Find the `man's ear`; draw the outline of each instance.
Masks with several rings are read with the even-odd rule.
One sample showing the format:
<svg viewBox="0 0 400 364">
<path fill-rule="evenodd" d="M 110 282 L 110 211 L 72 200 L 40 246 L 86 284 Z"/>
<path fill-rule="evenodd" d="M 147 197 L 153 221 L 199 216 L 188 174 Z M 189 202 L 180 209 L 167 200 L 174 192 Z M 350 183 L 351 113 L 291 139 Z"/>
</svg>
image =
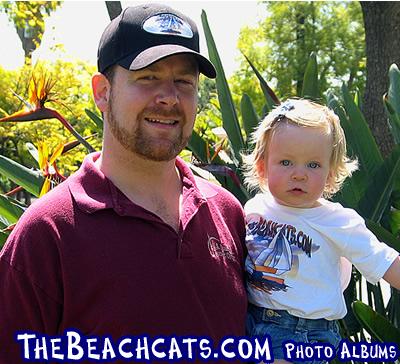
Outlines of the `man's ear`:
<svg viewBox="0 0 400 364">
<path fill-rule="evenodd" d="M 94 100 L 98 108 L 102 113 L 108 110 L 111 89 L 111 85 L 107 78 L 101 73 L 95 73 L 92 78 L 92 89 Z"/>
</svg>

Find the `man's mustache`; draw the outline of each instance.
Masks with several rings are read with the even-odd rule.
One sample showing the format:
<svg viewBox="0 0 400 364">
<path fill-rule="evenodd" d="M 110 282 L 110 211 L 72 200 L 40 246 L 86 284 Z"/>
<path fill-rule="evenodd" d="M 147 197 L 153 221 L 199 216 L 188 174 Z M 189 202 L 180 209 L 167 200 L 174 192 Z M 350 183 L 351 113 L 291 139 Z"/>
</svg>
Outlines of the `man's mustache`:
<svg viewBox="0 0 400 364">
<path fill-rule="evenodd" d="M 147 108 L 143 110 L 142 115 L 154 117 L 157 116 L 170 119 L 182 119 L 182 118 L 184 114 L 181 109 L 177 106 L 176 105 L 171 108 L 167 109 L 162 107 L 155 107 Z"/>
</svg>

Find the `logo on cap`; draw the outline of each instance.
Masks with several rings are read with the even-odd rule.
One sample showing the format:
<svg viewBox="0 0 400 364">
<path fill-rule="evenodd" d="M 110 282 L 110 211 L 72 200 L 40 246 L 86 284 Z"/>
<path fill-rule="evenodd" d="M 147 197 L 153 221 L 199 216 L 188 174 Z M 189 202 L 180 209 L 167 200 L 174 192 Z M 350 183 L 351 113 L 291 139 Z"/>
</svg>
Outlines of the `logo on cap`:
<svg viewBox="0 0 400 364">
<path fill-rule="evenodd" d="M 147 19 L 143 25 L 143 29 L 148 32 L 154 34 L 174 35 L 183 37 L 188 38 L 192 38 L 193 34 L 192 30 L 189 24 L 179 17 L 173 14 L 167 13 L 158 14 Z"/>
</svg>

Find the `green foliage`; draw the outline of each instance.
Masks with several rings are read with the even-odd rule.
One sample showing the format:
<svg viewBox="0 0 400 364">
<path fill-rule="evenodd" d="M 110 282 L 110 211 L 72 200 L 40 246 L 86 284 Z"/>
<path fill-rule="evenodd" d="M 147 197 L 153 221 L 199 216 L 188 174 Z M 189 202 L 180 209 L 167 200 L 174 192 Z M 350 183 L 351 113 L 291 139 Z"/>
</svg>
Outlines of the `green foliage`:
<svg viewBox="0 0 400 364">
<path fill-rule="evenodd" d="M 17 2 L 3 1 L 0 5 L 0 9 L 2 9 L 7 15 L 10 21 L 11 21 L 18 27 L 22 28 L 26 27 L 35 28 L 38 37 L 40 29 L 40 38 L 44 30 L 45 25 L 44 22 L 45 18 L 51 14 L 61 3 L 60 1 L 29 1 Z"/>
<path fill-rule="evenodd" d="M 223 125 L 229 137 L 229 140 L 232 144 L 232 151 L 234 155 L 233 157 L 239 162 L 241 158 L 239 151 L 244 148 L 244 143 L 239 124 L 237 115 L 229 88 L 227 87 L 227 83 L 220 58 L 216 49 L 215 43 L 211 33 L 206 33 L 206 37 L 210 59 L 219 71 L 216 81 L 219 101 L 222 106 L 221 110 Z M 206 29 L 209 29 L 207 18 L 204 10 L 202 13 L 202 21 Z"/>
<path fill-rule="evenodd" d="M 400 81 L 400 73 L 398 68 L 396 64 L 394 64 L 390 67 L 389 74 L 390 86 L 387 94 L 384 95 L 384 101 L 386 109 L 388 113 L 389 119 L 390 124 L 389 125 L 395 140 L 396 144 L 400 144 Z"/>
<path fill-rule="evenodd" d="M 344 205 L 356 209 L 366 221 L 368 227 L 379 239 L 395 249 L 400 250 L 399 230 L 400 226 L 399 212 L 397 203 L 399 194 L 400 145 L 398 145 L 387 158 L 383 159 L 365 119 L 356 101 L 358 96 L 352 96 L 346 86 L 342 85 L 341 102 L 330 93 L 328 97 L 328 105 L 339 115 L 341 123 L 344 128 L 349 149 L 353 155 L 359 159 L 360 169 L 348 180 L 340 193 L 333 197 Z M 365 305 L 359 304 L 352 305 L 356 316 L 365 330 L 379 340 L 376 329 L 387 330 L 393 325 L 398 327 L 399 308 L 393 305 L 393 293 L 386 307 L 383 301 L 383 296 L 380 286 L 374 286 L 368 283 L 366 299 L 370 307 L 366 309 Z M 357 299 L 362 300 L 361 277 L 356 275 L 359 286 L 358 291 L 349 296 L 347 302 L 350 303 Z M 394 91 L 395 87 L 393 83 L 400 75 L 395 75 L 397 71 L 391 66 L 391 83 L 389 89 Z M 387 103 L 392 110 L 392 117 L 399 117 L 391 103 Z M 391 101 L 396 104 L 397 97 L 392 94 Z"/>
<path fill-rule="evenodd" d="M 379 314 L 374 311 L 367 305 L 359 301 L 353 302 L 353 311 L 355 312 L 356 316 L 362 323 L 365 328 L 370 334 L 374 340 L 378 340 L 382 342 L 391 343 L 400 343 L 400 330 L 394 326 L 383 316 Z"/>
<path fill-rule="evenodd" d="M 313 51 L 311 54 L 305 70 L 304 79 L 302 85 L 301 97 L 311 99 L 316 101 L 320 100 L 320 91 L 318 79 L 318 66 L 315 53 Z"/>
<path fill-rule="evenodd" d="M 45 19 L 61 5 L 61 1 L 2 1 L 0 4 L 0 11 L 4 11 L 8 17 L 9 21 L 13 22 L 18 34 L 22 41 L 29 40 L 29 44 L 23 44 L 26 57 L 29 57 L 33 50 L 39 46 L 45 29 Z"/>
<path fill-rule="evenodd" d="M 28 168 L 0 154 L 0 173 L 8 178 L 18 185 L 21 186 L 26 190 L 32 194 L 37 197 L 39 196 L 41 187 L 44 181 L 43 176 L 37 171 Z"/>
<path fill-rule="evenodd" d="M 345 131 L 350 153 L 353 157 L 357 157 L 360 163 L 360 169 L 348 180 L 343 189 L 334 199 L 341 202 L 344 206 L 355 208 L 367 221 L 368 226 L 380 239 L 396 249 L 400 249 L 398 234 L 400 230 L 400 211 L 396 208 L 400 207 L 400 151 L 399 147 L 395 148 L 390 156 L 385 159 L 381 155 L 358 103 L 358 93 L 354 97 L 345 84 L 338 90 L 328 92 L 326 99 L 322 101 L 321 72 L 325 71 L 317 63 L 316 57 L 311 52 L 311 56 L 303 57 L 308 60 L 304 67 L 302 86 L 296 95 L 319 100 L 330 106 L 339 116 Z M 240 125 L 240 120 L 232 115 L 236 115 L 237 103 L 232 103 L 229 97 L 231 93 L 230 88 L 224 76 L 224 71 L 218 60 L 218 53 L 204 14 L 203 21 L 210 56 L 217 67 L 217 92 L 228 96 L 219 97 L 222 123 L 226 129 L 232 123 L 230 129 L 240 128 L 244 131 L 242 135 L 247 147 L 251 148 L 249 139 L 251 131 L 260 119 L 247 88 L 238 90 L 234 98 L 239 99 L 242 119 Z M 371 327 L 379 327 L 379 322 L 383 322 L 383 327 L 397 326 L 400 315 L 399 308 L 390 300 L 391 304 L 385 307 L 380 287 L 368 284 L 367 298 L 370 310 L 358 309 L 361 305 L 356 305 L 356 316 L 364 328 L 371 333 Z M 198 159 L 202 160 L 202 168 L 212 172 L 218 181 L 233 193 L 243 202 L 247 197 L 243 192 L 243 186 L 232 186 L 233 175 L 229 174 L 230 179 L 220 179 L 220 173 L 228 168 L 235 173 L 239 182 L 243 181 L 240 160 L 216 158 L 212 161 L 207 157 L 216 150 L 214 149 L 204 154 L 204 149 L 208 148 L 208 142 L 203 140 L 196 135 L 189 147 Z M 255 65 L 254 60 L 246 59 L 259 85 L 259 95 L 256 101 L 262 100 L 263 109 L 268 110 L 279 101 Z M 396 66 L 392 66 L 390 72 L 390 93 L 385 99 L 388 111 L 393 120 L 399 120 L 398 107 L 400 74 Z M 346 300 L 350 309 L 350 303 L 362 298 L 361 275 L 354 273 L 351 284 L 352 289 L 346 291 Z M 350 312 L 342 326 L 347 328 L 347 335 L 356 335 L 360 329 Z M 232 148 L 240 148 L 239 144 L 227 143 L 224 152 L 227 156 L 238 155 L 239 151 L 233 151 Z M 279 3 L 277 7 L 286 5 Z"/>
<path fill-rule="evenodd" d="M 74 127 L 81 135 L 86 136 L 97 134 L 90 142 L 98 151 L 101 146 L 101 136 L 102 130 L 91 121 L 90 117 L 86 114 L 85 109 L 96 110 L 91 94 L 90 82 L 91 76 L 95 71 L 95 67 L 82 61 L 68 62 L 60 60 L 54 63 L 44 65 L 53 78 L 57 78 L 54 89 L 56 101 L 48 104 L 58 110 Z M 28 167 L 38 167 L 37 163 L 26 150 L 26 143 L 30 142 L 37 146 L 44 141 L 52 151 L 60 143 L 66 143 L 76 139 L 62 126 L 58 120 L 52 119 L 37 122 L 16 123 L 12 122 L 0 124 L 0 154 Z M 0 76 L 2 87 L 0 91 L 0 111 L 0 118 L 13 113 L 23 108 L 23 103 L 15 96 L 13 92 L 26 99 L 28 90 L 29 79 L 31 75 L 31 67 L 23 66 L 22 68 L 14 71 L 3 70 L 0 66 Z M 68 175 L 78 168 L 86 152 L 84 147 L 78 146 L 73 153 L 67 153 L 59 158 L 60 170 L 62 174 Z M 3 192 L 10 189 L 11 185 L 3 180 L 2 186 Z"/>
<path fill-rule="evenodd" d="M 242 116 L 243 123 L 243 127 L 246 135 L 246 145 L 248 149 L 250 147 L 249 143 L 250 143 L 252 133 L 254 132 L 260 121 L 260 119 L 257 114 L 252 103 L 250 98 L 247 94 L 243 94 L 241 101 L 240 107 Z"/>
<path fill-rule="evenodd" d="M 339 116 L 345 131 L 350 151 L 360 162 L 360 168 L 335 198 L 346 206 L 355 208 L 367 221 L 368 226 L 381 240 L 398 249 L 400 245 L 398 237 L 400 229 L 400 148 L 396 148 L 387 159 L 382 158 L 355 97 L 349 92 L 358 70 L 363 68 L 363 51 L 356 47 L 361 37 L 358 5 L 351 3 L 290 3 L 279 2 L 267 4 L 272 15 L 259 29 L 243 31 L 253 41 L 247 46 L 241 38 L 248 64 L 232 79 L 234 92 L 229 87 L 204 11 L 202 17 L 210 57 L 217 69 L 217 79 L 215 84 L 211 81 L 201 81 L 199 112 L 196 128 L 188 146 L 196 160 L 194 170 L 201 173 L 196 166 L 202 168 L 230 191 L 243 203 L 251 196 L 243 185 L 241 153 L 245 147 L 251 149 L 250 134 L 264 113 L 280 102 L 279 98 L 265 80 L 260 69 L 275 77 L 273 84 L 280 89 L 280 96 L 295 95 L 321 100 L 336 71 L 337 80 L 348 76 L 350 81 L 339 90 L 328 92 L 325 101 Z M 42 187 L 44 178 L 43 167 L 38 173 L 38 159 L 30 142 L 37 146 L 42 142 L 60 153 L 59 142 L 63 144 L 74 139 L 58 121 L 44 120 L 27 123 L 14 123 L 0 124 L 0 173 L 37 196 Z M 59 61 L 46 67 L 57 79 L 54 90 L 58 101 L 52 105 L 85 137 L 100 132 L 101 120 L 95 111 L 89 86 L 94 68 L 82 62 L 72 63 Z M 395 294 L 388 307 L 384 307 L 380 288 L 368 285 L 368 309 L 358 303 L 354 305 L 356 315 L 365 329 L 379 338 L 379 321 L 386 327 L 398 325 L 400 310 L 394 303 Z M 21 109 L 26 98 L 30 70 L 25 67 L 15 72 L 0 69 L 1 88 L 0 93 L 0 113 L 11 114 Z M 400 109 L 399 70 L 393 65 L 390 70 L 390 85 L 388 94 L 384 98 L 394 133 L 400 134 L 398 122 Z M 25 206 L 16 200 L 2 195 L 0 199 L 0 246 L 5 241 L 9 225 L 17 221 Z M 78 167 L 87 151 L 81 146 L 60 158 L 61 172 L 67 176 Z M 350 303 L 361 297 L 361 290 L 355 288 L 360 282 L 359 274 L 354 274 L 351 290 L 347 296 Z M 264 37 L 259 45 L 269 61 L 266 66 L 258 50 L 250 47 L 261 41 L 260 34 Z M 213 128 L 224 126 L 226 137 L 217 136 Z M 91 143 L 100 150 L 101 134 Z M 343 62 L 342 49 L 346 49 L 347 64 Z M 331 39 L 335 36 L 341 40 L 333 44 Z M 3 184 L 3 192 L 10 186 Z M 313 50 L 318 53 L 318 64 Z M 235 77 L 244 77 L 239 83 Z M 240 114 L 236 111 L 240 101 Z"/>
<path fill-rule="evenodd" d="M 265 79 L 272 84 L 280 98 L 286 98 L 293 95 L 300 95 L 305 71 L 309 56 L 314 51 L 318 57 L 319 75 L 319 88 L 322 95 L 328 89 L 344 83 L 352 90 L 356 89 L 363 90 L 365 83 L 365 55 L 363 19 L 359 2 L 336 2 L 332 1 L 322 2 L 287 2 L 279 1 L 277 2 L 264 2 L 267 9 L 268 16 L 253 27 L 246 27 L 241 30 L 238 45 L 242 53 L 247 56 L 262 73 Z M 264 102 L 262 95 L 257 87 L 257 81 L 248 63 L 243 59 L 240 69 L 230 80 L 233 95 L 240 99 L 242 93 L 247 93 L 253 101 L 257 112 L 261 113 Z"/>
<path fill-rule="evenodd" d="M 79 167 L 87 151 L 76 140 L 60 121 L 55 119 L 21 122 L 9 121 L 0 123 L 0 187 L 4 193 L 19 185 L 25 192 L 24 199 L 29 205 L 30 195 L 38 197 L 63 179 L 63 175 L 68 176 Z M 74 128 L 81 135 L 91 138 L 91 144 L 97 149 L 101 149 L 101 141 L 102 125 L 97 115 L 91 111 L 95 109 L 91 94 L 90 82 L 91 76 L 95 71 L 95 67 L 80 61 L 72 62 L 58 61 L 54 63 L 42 64 L 51 86 L 56 79 L 53 87 L 47 89 L 43 104 L 40 102 L 30 107 L 45 109 L 44 102 L 60 113 Z M 25 113 L 29 116 L 29 112 L 23 110 L 27 104 L 34 102 L 32 89 L 28 92 L 28 86 L 31 82 L 33 69 L 24 65 L 21 69 L 14 71 L 6 71 L 0 67 L 0 79 L 2 79 L 2 87 L 0 91 L 0 118 Z M 12 225 L 16 222 L 26 206 L 17 199 L 1 195 L 0 202 L 0 246 L 4 243 Z M 38 80 L 36 84 L 38 95 L 42 84 Z"/>
<path fill-rule="evenodd" d="M 3 195 L 0 195 L 0 212 L 2 223 L 7 222 L 7 226 L 16 223 L 23 213 L 24 211 L 24 207 L 16 201 Z"/>
</svg>

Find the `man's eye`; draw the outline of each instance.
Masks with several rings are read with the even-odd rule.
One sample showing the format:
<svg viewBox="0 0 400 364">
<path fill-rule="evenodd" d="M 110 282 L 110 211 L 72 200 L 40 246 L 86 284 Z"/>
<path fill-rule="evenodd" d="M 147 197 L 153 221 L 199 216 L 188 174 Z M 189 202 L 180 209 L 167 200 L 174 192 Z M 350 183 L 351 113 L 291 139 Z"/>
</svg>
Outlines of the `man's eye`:
<svg viewBox="0 0 400 364">
<path fill-rule="evenodd" d="M 145 81 L 149 81 L 156 80 L 156 77 L 153 75 L 144 75 L 142 76 L 141 76 L 137 79 L 140 80 Z"/>
<path fill-rule="evenodd" d="M 194 82 L 192 80 L 188 79 L 178 79 L 174 82 L 176 82 L 183 85 L 192 85 L 190 86 L 194 85 Z"/>
<path fill-rule="evenodd" d="M 310 168 L 315 169 L 320 167 L 320 164 L 316 162 L 310 162 L 308 165 Z"/>
<path fill-rule="evenodd" d="M 279 163 L 283 166 L 289 166 L 290 165 L 290 161 L 288 160 L 283 160 Z"/>
</svg>

